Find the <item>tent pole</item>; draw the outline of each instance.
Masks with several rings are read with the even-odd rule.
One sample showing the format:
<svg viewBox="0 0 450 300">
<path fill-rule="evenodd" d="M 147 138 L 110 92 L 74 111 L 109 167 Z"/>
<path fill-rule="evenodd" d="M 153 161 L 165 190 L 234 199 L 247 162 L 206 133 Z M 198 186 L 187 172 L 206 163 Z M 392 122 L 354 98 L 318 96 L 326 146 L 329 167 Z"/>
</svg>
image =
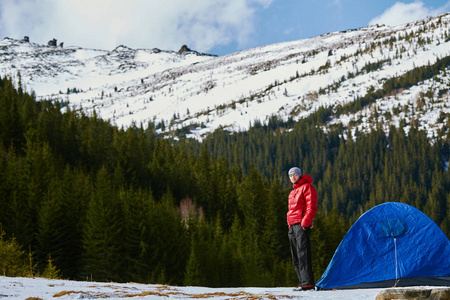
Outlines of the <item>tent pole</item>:
<svg viewBox="0 0 450 300">
<path fill-rule="evenodd" d="M 398 266 L 397 251 L 396 242 L 396 238 L 394 235 L 394 240 L 395 256 L 395 283 L 394 287 L 396 287 L 399 281 L 398 276 Z"/>
</svg>

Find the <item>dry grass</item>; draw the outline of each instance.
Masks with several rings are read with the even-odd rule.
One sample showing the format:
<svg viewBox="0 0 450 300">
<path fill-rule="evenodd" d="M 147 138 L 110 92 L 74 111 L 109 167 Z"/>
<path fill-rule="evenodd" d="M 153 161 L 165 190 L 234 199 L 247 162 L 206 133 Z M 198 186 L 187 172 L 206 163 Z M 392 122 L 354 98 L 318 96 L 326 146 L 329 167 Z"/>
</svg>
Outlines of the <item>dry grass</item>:
<svg viewBox="0 0 450 300">
<path fill-rule="evenodd" d="M 58 293 L 52 296 L 55 297 L 62 297 L 62 296 L 74 293 L 78 293 L 80 294 L 85 292 L 77 291 L 63 291 Z"/>
<path fill-rule="evenodd" d="M 220 297 L 225 297 L 225 296 L 229 297 L 233 297 L 235 298 L 240 297 L 245 295 L 246 297 L 253 296 L 255 295 L 244 292 L 230 293 L 220 292 L 216 292 L 214 293 L 208 293 L 191 295 L 191 298 L 197 299 L 198 298 Z M 245 298 L 248 299 L 261 299 L 259 298 L 255 298 L 251 297 L 253 298 Z"/>
<path fill-rule="evenodd" d="M 229 299 L 237 299 L 256 300 L 268 298 L 274 300 L 282 298 L 292 298 L 292 296 L 284 295 L 278 295 L 276 296 L 268 293 L 264 294 L 254 294 L 246 292 L 240 291 L 241 292 L 231 293 L 220 292 L 212 293 L 198 294 L 192 295 L 189 297 L 196 299 L 204 298 L 217 297 L 226 297 Z"/>
<path fill-rule="evenodd" d="M 130 291 L 127 292 L 120 289 L 116 290 L 113 294 L 117 297 L 121 293 L 120 297 L 128 298 L 139 297 L 151 296 L 164 297 L 168 297 L 171 295 L 179 296 L 183 296 L 187 298 L 196 299 L 201 299 L 219 297 L 225 297 L 228 299 L 232 299 L 241 300 L 239 299 L 252 300 L 269 299 L 273 300 L 287 298 L 292 298 L 292 296 L 284 295 L 274 295 L 269 293 L 259 294 L 255 294 L 247 292 L 242 291 L 234 292 L 235 293 L 218 292 L 198 294 L 188 294 L 176 289 L 176 288 L 164 285 L 162 285 L 151 291 L 143 291 L 139 293 L 135 294 Z M 113 296 L 99 293 L 93 293 L 77 291 L 63 291 L 56 294 L 52 297 L 61 297 L 65 295 L 76 293 L 81 294 L 88 294 L 94 296 L 98 298 L 105 298 Z M 28 300 L 43 300 L 38 298 L 29 298 Z M 116 288 L 118 287 L 110 285 L 109 288 Z"/>
<path fill-rule="evenodd" d="M 292 296 L 288 295 L 276 295 L 276 296 L 269 293 L 261 294 L 254 294 L 246 292 L 240 291 L 241 292 L 231 293 L 227 293 L 221 292 L 211 293 L 199 294 L 191 295 L 190 297 L 195 299 L 215 297 L 226 297 L 229 299 L 238 299 L 255 300 L 264 299 L 268 298 L 274 300 L 284 298 L 292 298 Z"/>
<path fill-rule="evenodd" d="M 164 293 L 153 291 L 146 291 L 139 294 L 133 294 L 125 295 L 125 297 L 138 297 L 151 296 L 166 297 L 170 296 L 166 293 Z"/>
<path fill-rule="evenodd" d="M 162 291 L 167 290 L 171 290 L 172 288 L 170 286 L 166 285 L 160 285 L 162 286 L 158 286 L 157 289 L 157 290 Z"/>
<path fill-rule="evenodd" d="M 214 297 L 227 297 L 230 299 L 247 299 L 251 300 L 262 299 L 263 297 L 261 296 L 243 292 L 231 293 L 217 292 L 213 293 L 195 294 L 192 295 L 181 292 L 175 291 L 146 291 L 139 294 L 131 294 L 124 296 L 129 298 L 134 297 L 154 296 L 163 297 L 169 297 L 169 295 L 181 295 L 195 299 L 209 298 Z"/>
<path fill-rule="evenodd" d="M 126 297 L 139 297 L 148 296 L 152 295 L 160 297 L 169 297 L 169 295 L 182 295 L 186 296 L 186 294 L 178 291 L 166 285 L 161 285 L 163 286 L 156 287 L 157 291 L 145 291 L 138 294 L 130 294 L 123 296 Z"/>
</svg>

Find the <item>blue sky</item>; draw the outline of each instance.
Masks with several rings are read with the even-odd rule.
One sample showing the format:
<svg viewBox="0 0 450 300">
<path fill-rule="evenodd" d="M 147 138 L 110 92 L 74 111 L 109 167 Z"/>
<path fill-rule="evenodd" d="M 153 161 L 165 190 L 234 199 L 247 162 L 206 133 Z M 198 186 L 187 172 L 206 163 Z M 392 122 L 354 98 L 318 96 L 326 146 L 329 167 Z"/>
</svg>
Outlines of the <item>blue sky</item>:
<svg viewBox="0 0 450 300">
<path fill-rule="evenodd" d="M 19 39 L 26 35 L 30 37 L 31 42 L 46 44 L 48 40 L 55 38 L 66 46 L 76 46 L 107 50 L 111 50 L 120 45 L 125 45 L 132 48 L 156 48 L 176 51 L 184 44 L 197 51 L 221 55 L 270 44 L 307 38 L 331 32 L 363 27 L 378 23 L 392 26 L 444 13 L 450 12 L 450 0 L 392 1 L 380 0 L 188 0 L 0 0 L 0 38 L 7 37 Z"/>
<path fill-rule="evenodd" d="M 444 13 L 450 12 L 450 1 L 400 1 L 376 0 L 305 0 L 279 0 L 272 2 L 267 9 L 258 9 L 256 16 L 256 25 L 255 38 L 252 42 L 252 47 L 262 45 L 301 39 L 320 35 L 326 33 L 364 27 L 370 24 L 375 18 L 382 17 L 385 25 L 395 25 Z M 231 45 L 231 47 L 223 46 L 216 51 L 232 51 L 236 45 Z"/>
</svg>

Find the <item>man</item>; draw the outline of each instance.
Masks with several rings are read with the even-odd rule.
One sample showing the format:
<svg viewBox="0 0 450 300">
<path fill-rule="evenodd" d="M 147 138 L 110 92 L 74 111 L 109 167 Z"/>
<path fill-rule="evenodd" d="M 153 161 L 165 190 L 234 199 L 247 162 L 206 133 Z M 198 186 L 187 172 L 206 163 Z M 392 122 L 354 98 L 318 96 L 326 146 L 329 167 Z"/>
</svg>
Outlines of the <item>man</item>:
<svg viewBox="0 0 450 300">
<path fill-rule="evenodd" d="M 297 167 L 292 167 L 288 173 L 292 186 L 292 190 L 289 195 L 287 222 L 289 226 L 289 230 L 288 234 L 290 245 L 292 260 L 293 264 L 299 280 L 300 284 L 295 290 L 310 290 L 315 288 L 315 284 L 312 267 L 311 258 L 310 233 L 313 226 L 313 222 L 317 209 L 317 193 L 312 184 L 313 182 L 312 177 L 306 174 L 302 175 L 301 169 Z"/>
</svg>

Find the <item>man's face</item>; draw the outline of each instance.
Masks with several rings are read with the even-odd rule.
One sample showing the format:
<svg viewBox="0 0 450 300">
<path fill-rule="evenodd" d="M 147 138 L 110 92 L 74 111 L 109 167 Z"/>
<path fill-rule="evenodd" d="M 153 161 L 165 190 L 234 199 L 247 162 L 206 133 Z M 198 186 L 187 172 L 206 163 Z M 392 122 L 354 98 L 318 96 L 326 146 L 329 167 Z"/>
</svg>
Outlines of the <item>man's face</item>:
<svg viewBox="0 0 450 300">
<path fill-rule="evenodd" d="M 298 181 L 300 177 L 298 173 L 297 172 L 293 172 L 289 174 L 290 181 L 293 183 L 297 182 Z"/>
</svg>

